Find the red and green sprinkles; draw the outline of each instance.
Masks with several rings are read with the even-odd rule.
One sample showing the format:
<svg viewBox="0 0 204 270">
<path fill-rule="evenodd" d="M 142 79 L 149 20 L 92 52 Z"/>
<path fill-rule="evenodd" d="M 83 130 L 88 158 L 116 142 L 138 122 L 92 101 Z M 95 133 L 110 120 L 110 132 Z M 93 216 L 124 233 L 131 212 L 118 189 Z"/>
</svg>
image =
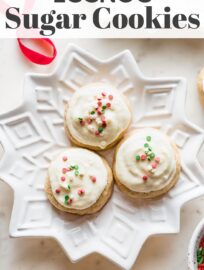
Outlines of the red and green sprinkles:
<svg viewBox="0 0 204 270">
<path fill-rule="evenodd" d="M 64 199 L 64 203 L 65 205 L 69 205 L 72 204 L 73 200 L 74 199 L 69 196 L 70 195 L 65 195 Z"/>
<path fill-rule="evenodd" d="M 147 160 L 150 164 L 151 165 L 148 165 L 149 170 L 150 174 L 153 174 L 157 168 L 157 167 L 160 162 L 160 157 L 156 156 L 156 155 L 153 151 L 151 145 L 152 137 L 148 135 L 147 137 L 146 135 L 146 140 L 144 144 L 144 153 L 140 154 L 142 155 L 137 154 L 135 157 L 136 162 L 143 162 Z M 143 181 L 146 182 L 148 179 L 150 175 L 147 174 L 142 176 Z"/>
<path fill-rule="evenodd" d="M 204 237 L 203 237 L 199 245 L 199 248 L 197 250 L 197 258 L 198 270 L 204 270 Z"/>
<path fill-rule="evenodd" d="M 93 123 L 93 121 L 96 125 L 92 131 L 97 137 L 103 134 L 104 130 L 107 126 L 107 119 L 105 115 L 106 111 L 110 109 L 111 109 L 112 105 L 113 95 L 108 95 L 104 92 L 102 92 L 101 95 L 97 96 L 96 99 L 96 103 L 95 108 L 91 111 L 89 113 L 87 117 L 78 117 L 79 124 L 83 127 L 86 125 L 89 125 Z"/>
<path fill-rule="evenodd" d="M 74 172 L 74 175 L 77 177 L 83 178 L 84 174 L 80 174 L 79 167 L 78 165 L 73 165 L 67 166 L 67 167 L 63 165 L 62 171 L 62 175 L 60 178 L 61 181 L 65 183 L 66 179 L 65 175 L 70 172 Z M 64 197 L 64 204 L 66 205 L 70 205 L 73 203 L 74 199 L 72 195 L 71 196 L 72 190 L 72 186 L 69 184 L 67 184 L 66 188 L 68 195 L 67 193 Z M 85 189 L 81 188 L 80 187 L 77 191 L 78 196 L 81 197 L 85 195 Z M 97 179 L 96 176 L 92 175 L 89 176 L 89 177 L 92 182 L 92 183 L 96 183 Z M 68 161 L 68 157 L 67 156 L 63 156 L 62 158 L 63 164 Z M 55 193 L 59 195 L 61 191 L 61 189 L 60 187 L 55 189 Z M 74 179 L 72 178 L 70 178 L 69 180 L 71 184 L 72 183 Z M 82 178 L 81 180 L 83 180 Z"/>
</svg>

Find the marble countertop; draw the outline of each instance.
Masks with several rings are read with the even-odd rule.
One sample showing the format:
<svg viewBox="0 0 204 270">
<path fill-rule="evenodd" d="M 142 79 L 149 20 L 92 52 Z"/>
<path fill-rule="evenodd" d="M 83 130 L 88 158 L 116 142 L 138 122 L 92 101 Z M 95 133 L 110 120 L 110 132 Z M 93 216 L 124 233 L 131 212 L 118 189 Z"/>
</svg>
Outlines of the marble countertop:
<svg viewBox="0 0 204 270">
<path fill-rule="evenodd" d="M 106 58 L 122 50 L 127 49 L 131 50 L 144 74 L 150 76 L 182 76 L 188 79 L 188 89 L 186 103 L 186 111 L 188 118 L 204 129 L 204 107 L 201 106 L 196 88 L 196 77 L 198 72 L 204 65 L 204 40 L 112 40 L 92 40 L 83 40 L 55 40 L 59 56 L 60 56 L 69 42 L 73 42 L 94 53 L 97 57 Z M 27 239 L 23 238 L 17 239 L 12 239 L 8 237 L 9 222 L 13 201 L 13 194 L 11 189 L 4 183 L 0 181 L 0 269 L 11 270 L 42 270 L 46 269 L 53 270 L 63 270 L 67 269 L 74 270 L 91 269 L 102 270 L 104 269 L 115 270 L 119 268 L 98 254 L 93 254 L 75 264 L 71 263 L 57 243 L 53 240 L 49 239 Z M 187 270 L 187 248 L 192 232 L 196 225 L 204 216 L 204 196 L 185 205 L 182 210 L 181 217 L 181 230 L 179 234 L 175 235 L 156 236 L 147 240 L 142 249 L 137 260 L 132 269 L 135 270 L 158 270 L 162 269 L 169 270 L 176 269 L 183 270 Z M 41 73 L 47 73 L 53 70 L 60 57 L 52 64 L 47 67 L 39 67 L 27 62 L 19 52 L 17 45 L 16 40 L 0 40 L 0 113 L 5 112 L 15 107 L 21 102 L 22 94 L 24 73 L 29 71 Z M 204 147 L 199 154 L 200 163 L 204 168 Z"/>
</svg>

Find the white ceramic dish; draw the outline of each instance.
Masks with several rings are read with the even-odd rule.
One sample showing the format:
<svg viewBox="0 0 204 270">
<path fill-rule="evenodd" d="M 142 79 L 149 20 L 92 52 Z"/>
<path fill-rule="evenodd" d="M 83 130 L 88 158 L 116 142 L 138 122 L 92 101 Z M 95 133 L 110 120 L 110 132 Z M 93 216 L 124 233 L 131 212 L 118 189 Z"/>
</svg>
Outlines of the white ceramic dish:
<svg viewBox="0 0 204 270">
<path fill-rule="evenodd" d="M 204 172 L 196 158 L 204 139 L 204 131 L 187 120 L 184 111 L 186 88 L 186 81 L 181 78 L 146 78 L 139 69 L 132 54 L 127 50 L 107 60 L 99 60 L 85 51 L 71 44 L 54 73 L 49 75 L 29 74 L 25 77 L 24 99 L 22 105 L 10 112 L 0 116 L 0 140 L 5 152 L 0 164 L 0 178 L 10 185 L 14 192 L 14 203 L 10 225 L 10 235 L 14 237 L 30 236 L 35 237 L 51 237 L 56 239 L 61 245 L 70 259 L 74 262 L 93 252 L 97 252 L 107 257 L 124 269 L 130 269 L 138 255 L 141 248 L 146 239 L 152 235 L 179 232 L 180 224 L 180 208 L 185 202 L 204 194 Z M 143 202 L 133 203 L 126 198 L 115 188 L 112 198 L 102 211 L 92 216 L 81 217 L 60 213 L 51 207 L 43 191 L 44 181 L 48 164 L 58 150 L 69 145 L 63 130 L 63 116 L 64 104 L 78 87 L 93 81 L 108 81 L 113 84 L 129 98 L 134 113 L 133 126 L 151 126 L 163 129 L 174 140 L 181 151 L 182 169 L 180 180 L 174 189 L 162 199 L 154 202 Z M 103 154 L 112 162 L 112 150 Z"/>
<path fill-rule="evenodd" d="M 204 219 L 202 219 L 198 225 L 196 227 L 193 233 L 189 244 L 188 251 L 188 269 L 191 270 L 198 270 L 197 259 L 197 250 L 199 246 L 201 240 L 204 236 Z"/>
</svg>

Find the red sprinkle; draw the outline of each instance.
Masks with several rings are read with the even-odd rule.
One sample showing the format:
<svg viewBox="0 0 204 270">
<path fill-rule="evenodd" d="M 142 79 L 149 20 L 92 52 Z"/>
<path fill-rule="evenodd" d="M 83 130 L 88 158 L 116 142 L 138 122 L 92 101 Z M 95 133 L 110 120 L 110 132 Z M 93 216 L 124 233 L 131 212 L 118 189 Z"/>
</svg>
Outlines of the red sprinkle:
<svg viewBox="0 0 204 270">
<path fill-rule="evenodd" d="M 102 102 L 100 101 L 97 102 L 97 103 L 99 107 L 102 106 Z"/>
<path fill-rule="evenodd" d="M 54 191 L 58 194 L 61 192 L 59 191 L 61 190 L 57 189 Z"/>
<path fill-rule="evenodd" d="M 141 160 L 144 160 L 142 161 L 146 160 L 146 155 L 144 154 L 141 155 Z"/>
<path fill-rule="evenodd" d="M 109 108 L 111 107 L 111 103 L 108 102 L 106 105 L 108 109 Z"/>
<path fill-rule="evenodd" d="M 144 180 L 142 181 L 147 181 L 148 180 L 148 176 L 146 175 L 144 175 L 142 179 Z"/>
<path fill-rule="evenodd" d="M 85 125 L 85 121 L 83 120 L 80 121 L 81 126 L 84 126 Z"/>
<path fill-rule="evenodd" d="M 85 190 L 83 189 L 79 189 L 78 191 L 78 195 L 81 196 L 85 194 Z"/>
<path fill-rule="evenodd" d="M 67 161 L 68 158 L 65 156 L 63 157 L 63 161 Z"/>
<path fill-rule="evenodd" d="M 106 119 L 104 116 L 101 116 L 102 126 L 105 128 L 107 126 Z"/>
<path fill-rule="evenodd" d="M 101 115 L 102 113 L 102 111 L 99 107 L 97 111 L 98 115 Z"/>
<path fill-rule="evenodd" d="M 105 97 L 106 95 L 106 93 L 102 92 L 102 96 Z"/>
<path fill-rule="evenodd" d="M 101 116 L 101 120 L 102 122 L 106 121 L 106 120 L 105 116 Z"/>
<path fill-rule="evenodd" d="M 157 165 L 156 163 L 152 163 L 152 168 L 155 169 L 156 169 Z"/>
<path fill-rule="evenodd" d="M 101 135 L 100 134 L 98 130 L 95 132 L 96 137 L 97 136 Z"/>
<path fill-rule="evenodd" d="M 113 100 L 113 96 L 111 95 L 110 94 L 108 98 L 110 99 L 108 100 Z"/>
<path fill-rule="evenodd" d="M 160 162 L 160 158 L 158 157 L 156 157 L 155 160 L 158 164 Z"/>
<path fill-rule="evenodd" d="M 65 177 L 63 175 L 61 178 L 61 181 L 65 182 L 63 181 L 65 181 Z"/>
<path fill-rule="evenodd" d="M 68 170 L 65 168 L 62 169 L 63 174 L 65 174 Z"/>
<path fill-rule="evenodd" d="M 204 248 L 204 236 L 201 240 L 199 247 L 200 247 Z"/>
<path fill-rule="evenodd" d="M 71 197 L 68 201 L 68 204 L 72 204 L 73 200 Z"/>
<path fill-rule="evenodd" d="M 94 176 L 92 176 L 90 177 L 93 183 L 97 182 L 96 181 L 96 177 Z"/>
<path fill-rule="evenodd" d="M 91 124 L 92 123 L 92 119 L 88 118 L 87 121 L 88 124 Z"/>
</svg>

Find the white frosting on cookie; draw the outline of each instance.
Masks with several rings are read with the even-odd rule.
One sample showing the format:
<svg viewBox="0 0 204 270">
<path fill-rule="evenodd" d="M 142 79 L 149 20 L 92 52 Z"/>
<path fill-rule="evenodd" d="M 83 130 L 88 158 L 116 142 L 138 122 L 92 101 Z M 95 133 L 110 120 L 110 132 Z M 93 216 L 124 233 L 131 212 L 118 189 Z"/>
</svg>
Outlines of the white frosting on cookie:
<svg viewBox="0 0 204 270">
<path fill-rule="evenodd" d="M 48 171 L 51 187 L 52 192 L 54 197 L 58 203 L 67 208 L 78 209 L 85 209 L 89 207 L 94 204 L 98 200 L 105 188 L 107 184 L 108 178 L 108 174 L 107 169 L 101 157 L 95 153 L 85 149 L 77 148 L 71 148 L 64 151 L 58 155 L 56 159 L 52 161 L 49 167 Z"/>
<path fill-rule="evenodd" d="M 67 121 L 66 123 L 71 134 L 76 140 L 82 143 L 87 145 L 99 147 L 102 149 L 116 140 L 121 133 L 128 128 L 131 120 L 131 113 L 122 95 L 110 85 L 101 83 L 97 83 L 93 84 L 90 84 L 82 88 L 75 92 L 75 93 L 69 101 L 67 113 L 66 117 Z"/>
<path fill-rule="evenodd" d="M 157 191 L 163 188 L 167 185 L 174 179 L 176 172 L 176 154 L 172 144 L 167 136 L 155 129 L 147 128 L 149 129 L 143 129 L 136 131 L 122 143 L 118 149 L 115 162 L 115 168 L 117 176 L 121 183 L 129 189 L 136 192 L 144 192 Z"/>
</svg>

